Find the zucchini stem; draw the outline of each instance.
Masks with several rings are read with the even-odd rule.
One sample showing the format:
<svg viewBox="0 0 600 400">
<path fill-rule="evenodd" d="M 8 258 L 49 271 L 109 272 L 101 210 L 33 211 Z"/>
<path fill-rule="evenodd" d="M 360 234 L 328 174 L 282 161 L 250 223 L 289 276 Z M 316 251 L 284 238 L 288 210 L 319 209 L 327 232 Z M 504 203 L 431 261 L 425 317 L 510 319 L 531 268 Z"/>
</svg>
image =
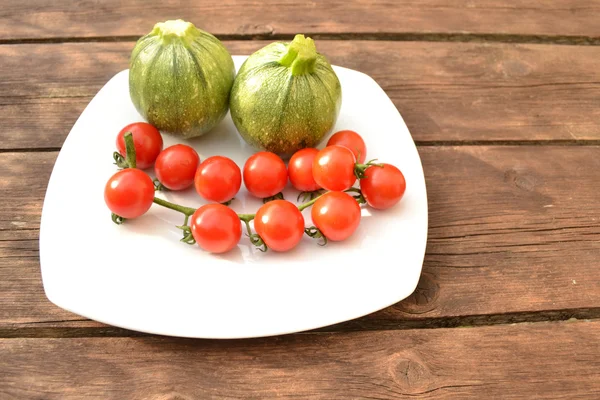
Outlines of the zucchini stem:
<svg viewBox="0 0 600 400">
<path fill-rule="evenodd" d="M 315 72 L 314 71 L 317 57 L 316 47 L 313 39 L 307 38 L 302 34 L 298 34 L 290 44 L 288 45 L 286 53 L 280 58 L 279 63 L 284 66 L 291 68 L 291 72 L 293 76 L 297 76 Z"/>
<path fill-rule="evenodd" d="M 193 40 L 193 39 L 199 35 L 199 31 L 192 23 L 179 19 L 175 20 L 169 20 L 164 22 L 160 22 L 155 24 L 151 34 L 160 37 L 163 44 L 167 45 L 175 40 L 179 40 L 186 44 Z"/>
</svg>

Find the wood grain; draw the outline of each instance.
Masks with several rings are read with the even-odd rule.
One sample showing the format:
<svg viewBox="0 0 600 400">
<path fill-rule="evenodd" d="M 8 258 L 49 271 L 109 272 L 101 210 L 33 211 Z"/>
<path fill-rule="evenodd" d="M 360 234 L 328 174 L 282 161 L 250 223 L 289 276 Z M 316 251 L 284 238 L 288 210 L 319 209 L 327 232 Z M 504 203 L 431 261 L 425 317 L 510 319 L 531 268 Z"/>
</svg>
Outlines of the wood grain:
<svg viewBox="0 0 600 400">
<path fill-rule="evenodd" d="M 422 144 L 452 141 L 456 142 L 539 141 L 557 140 L 575 142 L 600 141 L 600 70 L 596 67 L 600 55 L 600 47 L 525 45 L 348 41 L 318 41 L 319 49 L 336 64 L 361 71 L 373 77 L 389 95 L 404 118 L 415 140 Z M 0 46 L 1 71 L 3 78 L 0 82 L 0 118 L 3 122 L 3 139 L 0 143 L 0 149 L 59 148 L 79 115 L 98 90 L 116 73 L 128 67 L 128 59 L 133 43 L 78 43 L 70 44 Z M 224 43 L 233 54 L 249 54 L 269 42 L 236 41 Z"/>
<path fill-rule="evenodd" d="M 14 0 L 5 0 L 0 15 L 0 39 L 94 37 L 139 36 L 151 30 L 154 23 L 169 19 L 183 18 L 216 35 L 262 37 L 302 33 L 336 35 L 352 33 L 383 37 L 409 33 L 457 33 L 565 36 L 600 36 L 600 28 L 597 22 L 600 12 L 600 1 L 590 0 L 583 2 L 575 0 L 509 1 L 494 0 L 470 1 L 435 0 L 369 1 L 343 1 L 339 0 L 304 2 L 285 0 L 270 3 L 244 0 L 234 0 L 191 2 L 172 0 L 158 2 L 109 0 L 101 3 L 91 1 L 73 2 L 66 0 L 38 0 L 33 3 Z"/>
<path fill-rule="evenodd" d="M 0 191 L 2 195 L 0 199 L 0 232 L 3 236 L 3 240 L 8 240 L 12 230 L 26 230 L 39 229 L 39 223 L 42 205 L 51 172 L 58 153 L 54 152 L 34 152 L 32 153 L 0 153 Z"/>
<path fill-rule="evenodd" d="M 175 400 L 183 399 L 294 398 L 327 399 L 396 399 L 400 398 L 437 399 L 527 398 L 590 399 L 600 397 L 600 321 L 523 324 L 510 326 L 358 333 L 310 334 L 252 340 L 225 341 L 185 340 L 170 338 L 0 339 L 0 372 L 3 376 L 0 395 L 4 400 L 49 399 L 146 399 Z"/>
<path fill-rule="evenodd" d="M 600 182 L 600 146 L 570 146 L 462 146 L 457 147 L 423 147 L 419 149 L 426 176 L 429 206 L 429 234 L 427 252 L 421 283 L 414 295 L 399 304 L 345 325 L 342 329 L 394 329 L 415 326 L 452 326 L 464 324 L 498 323 L 540 318 L 530 313 L 542 313 L 542 318 L 600 317 L 600 202 L 596 192 Z M 37 253 L 37 231 L 44 192 L 56 153 L 0 153 L 0 189 L 5 195 L 0 198 L 0 303 L 0 324 L 5 336 L 15 336 L 20 329 L 63 326 L 64 321 L 81 318 L 60 310 L 48 302 L 42 290 Z M 99 327 L 92 323 L 68 323 L 70 327 Z"/>
</svg>

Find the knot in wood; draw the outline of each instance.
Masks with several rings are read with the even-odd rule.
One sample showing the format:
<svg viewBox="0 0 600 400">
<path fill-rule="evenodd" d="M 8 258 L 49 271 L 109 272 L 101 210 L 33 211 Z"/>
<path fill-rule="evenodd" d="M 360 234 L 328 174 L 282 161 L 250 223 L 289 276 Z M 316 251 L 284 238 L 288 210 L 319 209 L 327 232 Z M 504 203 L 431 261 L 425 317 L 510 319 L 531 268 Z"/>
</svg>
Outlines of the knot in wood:
<svg viewBox="0 0 600 400">
<path fill-rule="evenodd" d="M 537 179 L 533 176 L 525 173 L 519 172 L 514 169 L 510 169 L 505 172 L 504 177 L 505 182 L 513 184 L 520 189 L 527 191 L 533 191 L 537 185 Z"/>
<path fill-rule="evenodd" d="M 429 273 L 422 273 L 422 274 L 415 290 L 411 295 L 401 302 L 396 305 L 396 306 L 400 311 L 412 314 L 422 314 L 430 311 L 436 308 L 436 304 L 439 293 L 439 285 L 436 281 L 436 277 Z"/>
<path fill-rule="evenodd" d="M 525 62 L 521 60 L 515 59 L 508 59 L 510 60 L 505 60 L 500 63 L 500 69 L 503 75 L 508 78 L 511 77 L 518 77 L 525 76 L 530 74 L 532 70 L 531 66 Z"/>
<path fill-rule="evenodd" d="M 432 384 L 432 380 L 433 376 L 427 367 L 413 358 L 409 358 L 404 355 L 395 360 L 395 363 L 390 371 L 393 379 L 405 395 L 406 394 L 417 394 L 429 389 Z"/>
</svg>

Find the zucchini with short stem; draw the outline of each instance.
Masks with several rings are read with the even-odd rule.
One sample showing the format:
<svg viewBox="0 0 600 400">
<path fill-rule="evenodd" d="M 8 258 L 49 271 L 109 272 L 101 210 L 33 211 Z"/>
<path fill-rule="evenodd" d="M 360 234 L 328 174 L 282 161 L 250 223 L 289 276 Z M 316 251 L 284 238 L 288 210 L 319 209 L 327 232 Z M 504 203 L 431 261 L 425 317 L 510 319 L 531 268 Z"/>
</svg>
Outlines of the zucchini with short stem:
<svg viewBox="0 0 600 400">
<path fill-rule="evenodd" d="M 326 57 L 318 53 L 314 41 L 297 34 L 292 42 L 274 42 L 257 51 L 246 60 L 238 72 L 231 91 L 230 110 L 233 121 L 241 136 L 245 141 L 255 148 L 273 152 L 283 157 L 288 157 L 298 150 L 307 147 L 316 147 L 333 128 L 339 114 L 342 99 L 340 81 Z"/>
<path fill-rule="evenodd" d="M 192 23 L 181 20 L 169 20 L 155 25 L 152 31 L 138 40 L 131 54 L 129 76 L 130 96 L 135 107 L 142 116 L 161 131 L 185 138 L 200 136 L 208 132 L 221 122 L 227 113 L 229 105 L 229 97 L 235 74 L 235 69 L 232 57 L 220 41 L 211 34 L 195 27 Z"/>
</svg>

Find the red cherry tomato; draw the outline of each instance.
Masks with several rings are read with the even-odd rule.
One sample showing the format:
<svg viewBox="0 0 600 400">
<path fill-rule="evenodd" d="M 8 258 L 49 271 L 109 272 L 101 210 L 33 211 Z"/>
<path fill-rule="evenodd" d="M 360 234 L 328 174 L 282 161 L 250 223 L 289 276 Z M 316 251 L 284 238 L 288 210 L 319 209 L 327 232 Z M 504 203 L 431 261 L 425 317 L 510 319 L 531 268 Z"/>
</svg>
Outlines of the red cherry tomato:
<svg viewBox="0 0 600 400">
<path fill-rule="evenodd" d="M 155 174 L 160 183 L 167 188 L 174 191 L 186 189 L 193 184 L 196 171 L 200 160 L 196 151 L 189 146 L 182 144 L 177 144 L 164 149 L 158 156 L 155 163 Z"/>
<path fill-rule="evenodd" d="M 244 166 L 243 173 L 244 184 L 249 192 L 256 197 L 261 198 L 265 198 L 273 196 L 282 191 L 287 183 L 288 178 L 288 174 L 286 166 L 282 159 L 274 153 L 265 151 L 260 151 L 249 157 Z"/>
<path fill-rule="evenodd" d="M 314 159 L 319 150 L 314 148 L 306 148 L 300 150 L 293 154 L 289 161 L 288 166 L 289 178 L 291 183 L 297 190 L 309 192 L 318 190 L 320 187 L 314 180 L 312 168 Z"/>
<path fill-rule="evenodd" d="M 345 147 L 338 145 L 333 145 L 326 147 L 317 153 L 313 162 L 313 176 L 317 184 L 323 188 L 332 191 L 343 191 L 351 187 L 356 180 L 354 169 L 356 161 L 353 152 Z"/>
<path fill-rule="evenodd" d="M 125 158 L 126 156 L 126 147 L 124 137 L 125 133 L 130 132 L 132 133 L 136 155 L 136 168 L 145 169 L 151 166 L 155 161 L 163 147 L 163 140 L 161 135 L 157 128 L 148 123 L 142 122 L 136 122 L 126 126 L 121 130 L 117 136 L 116 144 L 118 152 Z"/>
<path fill-rule="evenodd" d="M 146 213 L 153 203 L 154 195 L 154 186 L 151 178 L 147 174 L 140 170 L 135 168 L 128 168 L 116 172 L 108 181 L 105 186 L 104 195 L 105 202 L 111 212 L 121 217 L 130 219 L 138 217 Z"/>
<path fill-rule="evenodd" d="M 331 136 L 327 143 L 327 146 L 334 145 L 341 145 L 348 148 L 352 151 L 356 158 L 358 163 L 363 164 L 366 158 L 366 146 L 364 141 L 360 135 L 354 131 L 350 130 L 343 130 L 338 132 Z"/>
<path fill-rule="evenodd" d="M 383 163 L 383 167 L 377 166 L 372 166 L 366 169 L 364 175 L 366 176 L 360 180 L 360 184 L 361 190 L 365 199 L 370 206 L 377 209 L 386 209 L 391 207 L 398 203 L 402 198 L 405 192 L 406 184 L 404 176 L 398 168 L 392 165 Z"/>
<path fill-rule="evenodd" d="M 219 203 L 227 202 L 233 198 L 238 192 L 241 186 L 241 173 L 240 169 L 234 161 L 226 157 L 220 156 L 213 156 L 206 159 L 199 165 L 195 175 L 194 181 L 196 190 L 201 196 L 207 200 Z"/>
<path fill-rule="evenodd" d="M 312 207 L 311 216 L 314 224 L 328 240 L 339 241 L 346 239 L 354 233 L 359 225 L 361 218 L 361 210 L 359 205 L 353 197 L 344 192 L 328 192 L 317 199 Z"/>
<path fill-rule="evenodd" d="M 235 212 L 227 206 L 213 203 L 204 205 L 197 209 L 195 213 L 191 216 L 190 228 L 193 236 L 199 246 L 204 250 L 213 253 L 224 253 L 236 247 L 241 237 L 242 231 L 240 220 Z"/>
<path fill-rule="evenodd" d="M 297 207 L 291 202 L 284 200 L 273 200 L 260 207 L 255 216 L 254 223 L 254 227 L 256 232 L 263 240 L 267 247 L 275 251 L 282 252 L 287 251 L 295 247 L 300 241 L 304 233 L 304 220 L 303 216 Z"/>
</svg>

